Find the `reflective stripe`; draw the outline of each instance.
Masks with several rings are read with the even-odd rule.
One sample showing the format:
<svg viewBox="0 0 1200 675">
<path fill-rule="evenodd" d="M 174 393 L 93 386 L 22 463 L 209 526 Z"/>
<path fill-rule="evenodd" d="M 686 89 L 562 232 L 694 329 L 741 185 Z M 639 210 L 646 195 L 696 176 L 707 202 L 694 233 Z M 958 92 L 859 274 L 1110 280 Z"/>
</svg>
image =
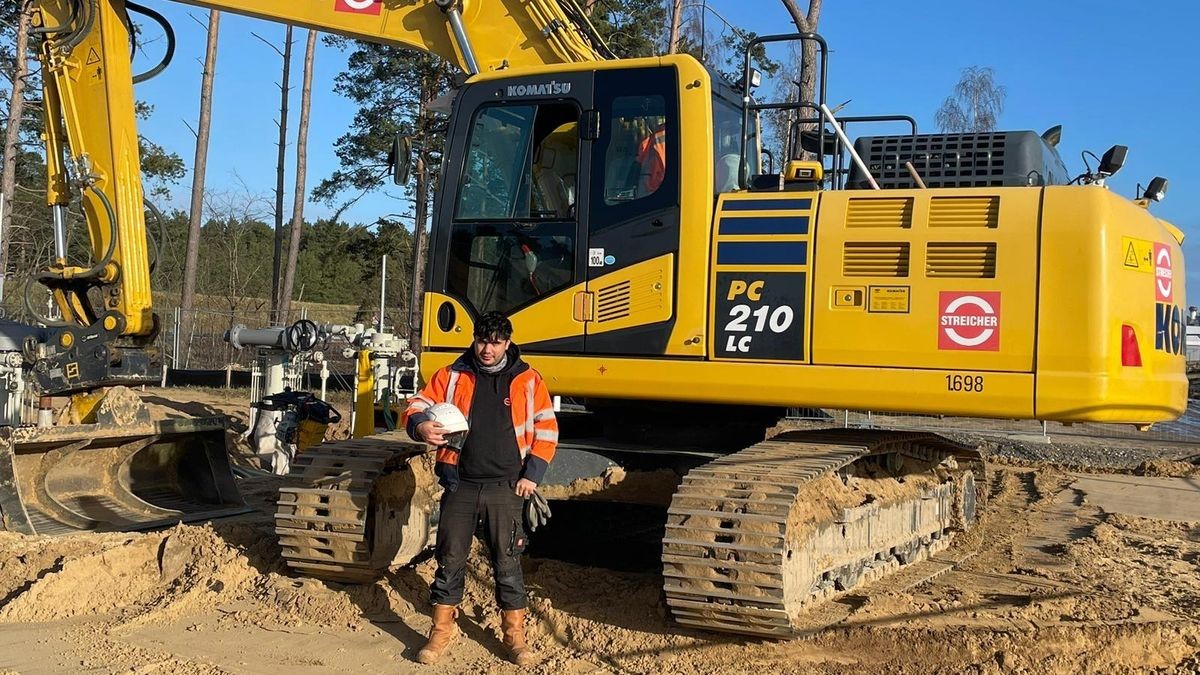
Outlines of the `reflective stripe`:
<svg viewBox="0 0 1200 675">
<path fill-rule="evenodd" d="M 537 412 L 532 416 L 533 422 L 538 422 L 556 418 L 552 407 Z"/>
<path fill-rule="evenodd" d="M 526 411 L 524 427 L 526 435 L 534 431 L 534 407 L 535 381 L 535 377 L 529 377 L 526 382 Z"/>
<path fill-rule="evenodd" d="M 427 407 L 433 405 L 434 405 L 434 401 L 430 399 L 419 394 L 410 397 L 410 405 L 417 402 L 423 402 Z"/>
<path fill-rule="evenodd" d="M 560 434 L 556 431 L 546 430 L 539 430 L 541 429 L 535 431 L 534 436 L 535 440 L 548 441 L 552 441 L 557 442 Z"/>
<path fill-rule="evenodd" d="M 428 409 L 432 405 L 424 401 L 420 401 L 414 399 L 409 402 L 408 410 L 418 412 Z"/>
<path fill-rule="evenodd" d="M 454 402 L 454 396 L 459 376 L 459 372 L 451 370 L 449 377 L 449 380 L 447 388 L 446 401 L 453 404 Z"/>
</svg>

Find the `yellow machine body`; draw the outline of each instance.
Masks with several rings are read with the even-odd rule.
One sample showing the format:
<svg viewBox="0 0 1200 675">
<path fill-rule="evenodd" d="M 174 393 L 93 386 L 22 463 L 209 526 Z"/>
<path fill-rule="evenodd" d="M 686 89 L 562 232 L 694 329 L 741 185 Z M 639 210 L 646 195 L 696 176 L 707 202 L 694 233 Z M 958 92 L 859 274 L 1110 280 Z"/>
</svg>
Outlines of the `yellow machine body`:
<svg viewBox="0 0 1200 675">
<path fill-rule="evenodd" d="M 841 408 L 988 417 L 1146 424 L 1175 419 L 1186 409 L 1187 384 L 1182 349 L 1184 295 L 1183 234 L 1139 204 L 1099 186 L 713 192 L 714 164 L 705 157 L 715 142 L 711 79 L 689 56 L 672 57 L 588 64 L 590 70 L 668 67 L 676 73 L 680 145 L 678 246 L 655 257 L 615 268 L 541 295 L 510 313 L 517 338 L 556 394 L 581 397 L 751 405 Z M 426 376 L 452 361 L 471 341 L 471 318 L 479 313 L 460 293 L 440 291 L 436 268 L 424 304 L 422 373 Z M 594 337 L 666 323 L 671 332 L 658 354 L 639 353 L 636 337 L 618 347 L 588 348 Z M 580 66 L 562 65 L 537 70 L 541 76 L 569 73 Z M 586 346 L 566 353 L 553 347 L 570 340 Z M 474 79 L 484 83 L 501 75 L 494 73 Z"/>
</svg>

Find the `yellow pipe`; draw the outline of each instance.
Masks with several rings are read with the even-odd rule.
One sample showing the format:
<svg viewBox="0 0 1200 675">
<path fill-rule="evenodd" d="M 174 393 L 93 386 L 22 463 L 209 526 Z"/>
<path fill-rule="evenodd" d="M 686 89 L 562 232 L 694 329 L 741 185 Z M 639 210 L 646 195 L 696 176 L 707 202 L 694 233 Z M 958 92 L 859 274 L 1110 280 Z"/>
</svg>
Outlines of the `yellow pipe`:
<svg viewBox="0 0 1200 675">
<path fill-rule="evenodd" d="M 368 350 L 360 350 L 358 354 L 354 405 L 355 415 L 352 436 L 357 439 L 375 434 L 374 415 L 375 410 L 374 401 L 374 375 Z"/>
</svg>

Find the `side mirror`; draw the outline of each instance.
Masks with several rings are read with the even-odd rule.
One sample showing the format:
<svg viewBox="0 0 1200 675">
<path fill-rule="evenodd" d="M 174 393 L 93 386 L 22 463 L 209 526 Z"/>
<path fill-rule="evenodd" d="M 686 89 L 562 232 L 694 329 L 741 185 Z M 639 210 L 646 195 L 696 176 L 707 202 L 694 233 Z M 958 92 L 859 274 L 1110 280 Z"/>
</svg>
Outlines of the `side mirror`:
<svg viewBox="0 0 1200 675">
<path fill-rule="evenodd" d="M 1129 149 L 1125 146 L 1119 145 L 1114 145 L 1102 156 L 1098 172 L 1101 177 L 1111 176 L 1120 170 L 1125 162 L 1126 156 Z"/>
<path fill-rule="evenodd" d="M 1164 199 L 1167 190 L 1168 182 L 1166 178 L 1158 176 L 1150 181 L 1143 195 L 1145 198 L 1158 203 Z"/>
<path fill-rule="evenodd" d="M 410 175 L 412 144 L 410 136 L 397 133 L 394 139 L 388 160 L 391 170 L 394 185 L 403 185 L 408 182 Z"/>
</svg>

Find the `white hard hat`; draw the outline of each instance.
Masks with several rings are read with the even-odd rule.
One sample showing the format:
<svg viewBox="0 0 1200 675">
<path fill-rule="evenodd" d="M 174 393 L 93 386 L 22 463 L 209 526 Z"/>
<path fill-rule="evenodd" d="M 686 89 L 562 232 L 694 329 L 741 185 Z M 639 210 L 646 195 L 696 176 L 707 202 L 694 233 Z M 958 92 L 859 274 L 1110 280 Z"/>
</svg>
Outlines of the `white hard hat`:
<svg viewBox="0 0 1200 675">
<path fill-rule="evenodd" d="M 446 440 L 446 444 L 461 450 L 469 428 L 465 415 L 454 405 L 450 403 L 439 403 L 430 407 L 426 412 L 432 420 L 440 424 L 443 428 L 442 433 Z"/>
</svg>

